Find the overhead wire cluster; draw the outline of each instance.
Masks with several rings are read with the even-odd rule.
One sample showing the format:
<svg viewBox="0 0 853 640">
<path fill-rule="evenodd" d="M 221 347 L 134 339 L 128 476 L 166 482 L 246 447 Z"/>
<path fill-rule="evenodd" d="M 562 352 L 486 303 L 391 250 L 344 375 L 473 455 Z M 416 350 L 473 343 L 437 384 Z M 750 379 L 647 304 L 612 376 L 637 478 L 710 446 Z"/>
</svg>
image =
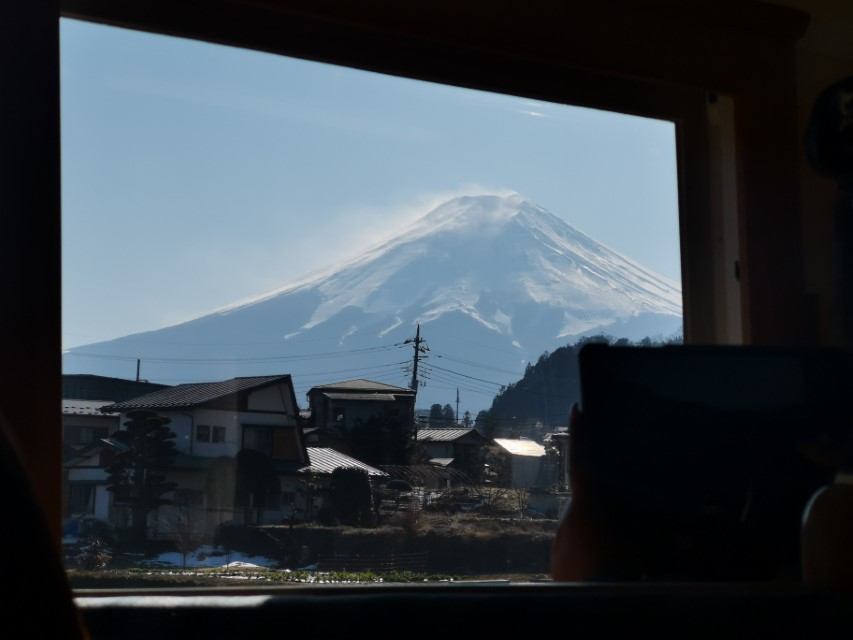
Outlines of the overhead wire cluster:
<svg viewBox="0 0 853 640">
<path fill-rule="evenodd" d="M 280 363 L 289 364 L 305 361 L 330 360 L 340 360 L 349 356 L 390 352 L 411 348 L 412 339 L 402 342 L 379 346 L 337 351 L 324 351 L 274 356 L 222 357 L 144 357 L 143 362 L 151 364 L 198 365 L 235 365 Z M 423 353 L 429 350 L 421 347 L 420 367 L 417 378 L 419 385 L 452 390 L 458 388 L 465 391 L 494 397 L 506 383 L 471 376 L 451 368 L 427 362 L 425 357 L 440 358 L 483 370 L 491 370 L 512 375 L 512 372 L 504 371 L 479 363 L 435 352 Z M 350 368 L 331 368 L 299 375 L 300 386 L 307 385 L 306 389 L 336 377 L 363 378 L 400 386 L 409 386 L 413 371 L 413 358 Z M 138 362 L 139 357 L 87 352 L 78 353 L 72 350 L 65 355 L 116 361 Z M 197 378 L 170 378 L 161 381 L 174 383 L 199 382 Z M 238 346 L 256 346 L 263 343 L 242 344 Z"/>
</svg>

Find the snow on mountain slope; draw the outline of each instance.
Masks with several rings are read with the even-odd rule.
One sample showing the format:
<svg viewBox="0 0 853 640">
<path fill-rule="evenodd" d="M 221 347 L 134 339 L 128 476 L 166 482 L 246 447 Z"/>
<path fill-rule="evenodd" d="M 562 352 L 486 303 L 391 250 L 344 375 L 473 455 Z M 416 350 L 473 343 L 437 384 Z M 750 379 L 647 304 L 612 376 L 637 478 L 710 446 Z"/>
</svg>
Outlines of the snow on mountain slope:
<svg viewBox="0 0 853 640">
<path fill-rule="evenodd" d="M 680 330 L 682 309 L 681 285 L 600 244 L 521 195 L 458 197 L 434 209 L 402 233 L 351 260 L 259 296 L 238 302 L 184 324 L 73 349 L 65 357 L 65 372 L 131 377 L 127 360 L 140 358 L 146 379 L 168 383 L 271 373 L 292 373 L 299 395 L 315 385 L 362 377 L 408 387 L 410 373 L 405 366 L 413 354 L 404 340 L 413 338 L 418 323 L 433 353 L 433 365 L 424 365 L 424 377 L 444 371 L 419 391 L 418 407 L 448 403 L 455 373 L 481 382 L 477 408 L 488 408 L 496 385 L 520 379 L 527 361 L 585 335 L 598 332 L 635 339 L 650 335 L 670 335 Z M 470 364 L 436 368 L 442 354 Z"/>
</svg>

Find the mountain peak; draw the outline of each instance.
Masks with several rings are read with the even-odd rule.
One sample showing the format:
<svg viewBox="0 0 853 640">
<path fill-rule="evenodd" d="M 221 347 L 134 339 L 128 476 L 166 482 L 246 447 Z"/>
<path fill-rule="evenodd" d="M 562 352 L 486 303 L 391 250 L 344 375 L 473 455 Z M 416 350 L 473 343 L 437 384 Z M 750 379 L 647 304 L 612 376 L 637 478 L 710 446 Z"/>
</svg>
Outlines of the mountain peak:
<svg viewBox="0 0 853 640">
<path fill-rule="evenodd" d="M 467 379 L 512 381 L 511 372 L 540 356 L 583 335 L 602 332 L 632 339 L 671 333 L 681 324 L 682 304 L 680 284 L 650 270 L 589 237 L 519 193 L 456 196 L 433 209 L 405 231 L 344 262 L 254 298 L 247 299 L 186 323 L 114 341 L 74 349 L 71 359 L 88 352 L 119 358 L 145 359 L 149 379 L 175 379 L 172 362 L 180 362 L 180 377 L 220 378 L 266 373 L 266 363 L 285 362 L 289 373 L 306 385 L 333 381 L 338 372 L 399 368 L 401 374 L 381 381 L 402 386 L 408 383 L 400 362 L 382 364 L 380 353 L 406 348 L 417 325 L 429 334 L 432 372 L 433 387 L 420 396 L 426 407 L 441 397 L 441 378 L 449 368 L 439 357 L 455 358 L 454 368 Z M 92 373 L 104 374 L 104 358 L 93 359 Z M 329 365 L 331 355 L 339 354 L 342 364 Z"/>
<path fill-rule="evenodd" d="M 542 208 L 517 192 L 503 195 L 492 194 L 486 195 L 464 195 L 453 198 L 434 208 L 415 223 L 413 231 L 433 233 L 439 230 L 459 232 L 473 231 L 484 232 L 489 229 L 495 230 L 524 211 L 545 212 Z"/>
</svg>

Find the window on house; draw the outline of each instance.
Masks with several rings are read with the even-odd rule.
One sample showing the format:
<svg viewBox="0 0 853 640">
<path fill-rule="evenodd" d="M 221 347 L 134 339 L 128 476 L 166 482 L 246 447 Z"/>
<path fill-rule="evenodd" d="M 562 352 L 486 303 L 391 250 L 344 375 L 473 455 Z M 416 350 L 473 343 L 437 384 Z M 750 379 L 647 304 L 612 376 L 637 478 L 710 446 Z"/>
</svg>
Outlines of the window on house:
<svg viewBox="0 0 853 640">
<path fill-rule="evenodd" d="M 95 486 L 87 484 L 71 484 L 69 487 L 69 507 L 71 516 L 78 516 L 82 514 L 89 514 L 94 513 L 94 504 Z"/>
<path fill-rule="evenodd" d="M 206 425 L 200 424 L 196 426 L 196 440 L 203 442 L 210 442 L 211 438 L 211 425 Z"/>
<path fill-rule="evenodd" d="M 79 445 L 90 444 L 98 441 L 102 438 L 108 437 L 109 433 L 109 429 L 105 427 L 81 426 L 66 426 L 64 431 L 65 433 L 65 439 L 68 444 L 75 445 Z"/>
<path fill-rule="evenodd" d="M 243 449 L 253 449 L 261 452 L 268 456 L 273 456 L 273 429 L 269 427 L 255 427 L 243 426 Z"/>
<path fill-rule="evenodd" d="M 202 442 L 220 443 L 225 442 L 225 437 L 226 431 L 224 426 L 199 424 L 200 425 L 196 425 L 196 440 Z"/>
</svg>

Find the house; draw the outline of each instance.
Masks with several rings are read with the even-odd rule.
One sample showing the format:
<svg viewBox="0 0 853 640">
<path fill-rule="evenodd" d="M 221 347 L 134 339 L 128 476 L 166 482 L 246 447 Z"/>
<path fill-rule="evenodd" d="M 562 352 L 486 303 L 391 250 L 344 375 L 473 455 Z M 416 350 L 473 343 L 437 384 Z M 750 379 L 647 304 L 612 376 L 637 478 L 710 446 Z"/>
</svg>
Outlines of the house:
<svg viewBox="0 0 853 640">
<path fill-rule="evenodd" d="M 418 430 L 416 436 L 418 444 L 428 456 L 431 463 L 454 469 L 463 473 L 473 482 L 482 481 L 487 449 L 490 441 L 475 428 L 454 428 L 426 428 Z"/>
<path fill-rule="evenodd" d="M 502 486 L 527 489 L 548 486 L 543 476 L 543 462 L 546 456 L 546 451 L 544 446 L 532 440 L 498 438 L 494 440 L 507 464 L 500 471 L 490 470 L 492 474 L 497 474 L 496 481 Z"/>
<path fill-rule="evenodd" d="M 158 385 L 155 391 L 116 402 L 101 400 L 65 400 L 63 421 L 76 417 L 89 425 L 67 433 L 87 435 L 85 441 L 69 447 L 63 465 L 68 496 L 66 523 L 88 516 L 120 526 L 127 525 L 128 511 L 111 503 L 105 468 L 112 460 L 118 445 L 108 437 L 121 426 L 132 410 L 149 410 L 169 419 L 169 427 L 176 433 L 176 455 L 166 477 L 179 485 L 170 497 L 175 504 L 160 508 L 151 522 L 151 536 L 169 535 L 176 525 L 195 527 L 201 535 L 210 535 L 221 522 L 232 521 L 254 524 L 276 523 L 297 513 L 300 519 L 312 519 L 324 506 L 332 472 L 339 467 L 363 469 L 372 480 L 386 480 L 390 475 L 333 449 L 304 446 L 292 384 L 289 376 L 264 376 L 209 383 L 186 384 L 173 387 Z M 263 453 L 271 462 L 279 479 L 276 489 L 264 495 L 253 495 L 251 508 L 238 509 L 240 500 L 234 493 L 240 467 L 239 455 L 248 448 Z M 88 379 L 89 384 L 104 383 Z"/>
<path fill-rule="evenodd" d="M 415 390 L 362 379 L 356 379 L 312 387 L 307 393 L 311 425 L 321 430 L 351 430 L 360 422 L 365 423 L 376 417 L 383 419 L 395 418 L 407 424 L 412 424 L 414 417 L 414 409 L 416 394 Z"/>
<path fill-rule="evenodd" d="M 311 482 L 310 495 L 304 496 L 304 510 L 303 519 L 308 520 L 314 520 L 322 508 L 328 506 L 326 502 L 333 472 L 339 468 L 353 468 L 360 469 L 366 472 L 372 484 L 381 484 L 393 478 L 387 471 L 375 468 L 331 448 L 319 447 L 308 447 L 309 464 L 300 469 L 300 473 L 310 476 Z"/>
<path fill-rule="evenodd" d="M 376 466 L 387 464 L 407 464 L 411 461 L 414 426 L 414 411 L 416 392 L 411 389 L 363 379 L 357 379 L 313 387 L 307 393 L 309 409 L 306 425 L 309 445 L 330 447 Z"/>
<path fill-rule="evenodd" d="M 140 410 L 152 411 L 170 420 L 169 426 L 176 435 L 176 458 L 165 476 L 179 486 L 174 495 L 175 509 L 184 509 L 183 520 L 190 514 L 203 521 L 195 525 L 208 534 L 226 520 L 246 524 L 278 523 L 297 509 L 296 501 L 306 480 L 302 470 L 311 465 L 298 418 L 299 411 L 290 374 L 234 378 L 227 381 L 183 384 L 101 407 L 102 414 L 120 414 L 123 425 L 129 412 Z M 159 514 L 151 535 L 166 534 L 178 516 L 167 509 Z M 263 476 L 258 467 L 268 464 L 269 475 L 279 480 L 264 486 L 253 485 L 251 479 Z M 120 527 L 127 524 L 128 510 L 114 506 L 109 520 Z M 246 495 L 235 494 L 237 482 L 245 472 Z"/>
<path fill-rule="evenodd" d="M 105 453 L 101 440 L 120 428 L 120 413 L 99 411 L 103 406 L 162 389 L 169 385 L 86 374 L 63 374 L 62 379 L 62 418 L 61 422 L 63 477 L 62 516 L 64 521 L 90 515 L 106 521 L 108 515 L 109 497 L 102 468 L 108 462 L 101 456 Z"/>
<path fill-rule="evenodd" d="M 85 374 L 63 374 L 62 379 L 62 427 L 63 459 L 84 447 L 98 442 L 119 428 L 119 413 L 100 412 L 100 407 L 162 389 L 168 388 L 168 385 Z"/>
<path fill-rule="evenodd" d="M 547 450 L 552 449 L 557 465 L 556 474 L 556 486 L 566 489 L 569 485 L 569 457 L 570 435 L 568 427 L 557 427 L 554 431 L 545 435 L 543 439 L 543 443 Z"/>
<path fill-rule="evenodd" d="M 62 455 L 63 483 L 62 515 L 64 520 L 93 516 L 104 521 L 108 518 L 109 494 L 106 489 L 106 477 L 102 468 L 108 464 L 108 458 L 101 458 L 104 451 L 102 439 L 119 429 L 119 413 L 101 413 L 100 407 L 111 403 L 107 400 L 84 400 L 62 399 L 62 429 L 63 451 Z"/>
</svg>

